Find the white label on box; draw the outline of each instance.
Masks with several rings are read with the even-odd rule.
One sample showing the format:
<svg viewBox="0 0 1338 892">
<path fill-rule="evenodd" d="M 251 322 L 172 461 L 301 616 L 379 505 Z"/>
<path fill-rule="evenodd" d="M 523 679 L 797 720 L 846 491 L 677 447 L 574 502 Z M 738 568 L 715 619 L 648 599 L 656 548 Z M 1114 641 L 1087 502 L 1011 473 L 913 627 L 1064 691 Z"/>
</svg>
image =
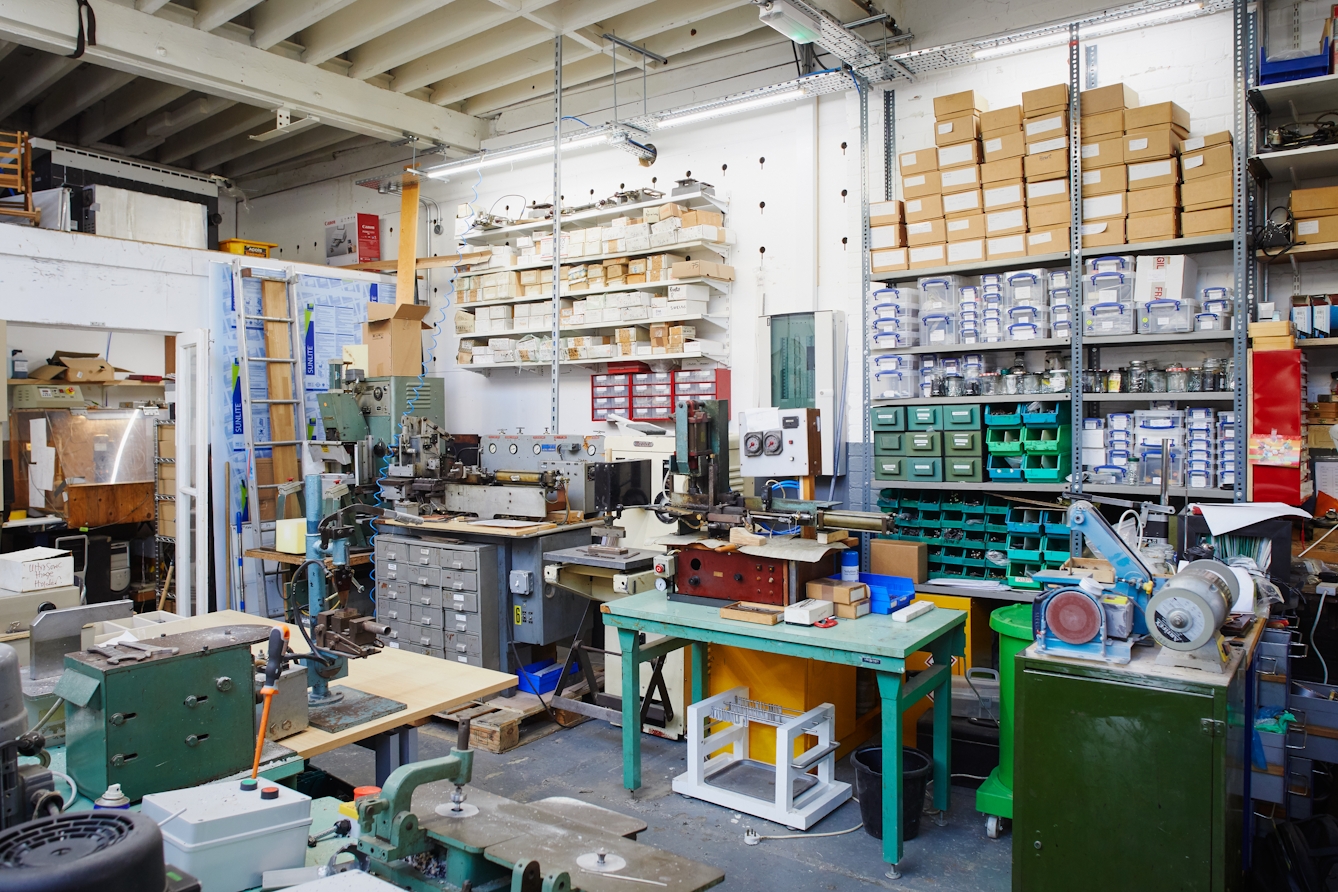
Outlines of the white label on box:
<svg viewBox="0 0 1338 892">
<path fill-rule="evenodd" d="M 908 234 L 926 234 L 932 232 L 933 224 L 934 221 L 927 221 L 918 223 L 908 224 L 906 228 Z"/>
<path fill-rule="evenodd" d="M 1132 182 L 1148 178 L 1170 175 L 1174 171 L 1172 159 L 1164 160 L 1139 164 L 1128 165 L 1128 180 Z"/>
<path fill-rule="evenodd" d="M 984 204 L 986 208 L 1009 202 L 1018 201 L 1022 198 L 1020 183 L 1011 185 L 991 188 L 984 191 Z"/>
<path fill-rule="evenodd" d="M 943 196 L 942 201 L 945 213 L 975 209 L 979 207 L 979 192 L 975 190 L 965 192 L 955 193 Z"/>
<path fill-rule="evenodd" d="M 987 231 L 993 231 L 1018 227 L 1024 224 L 1024 210 L 1019 208 L 995 213 L 987 215 Z"/>
<path fill-rule="evenodd" d="M 1314 235 L 1319 233 L 1319 220 L 1315 220 L 1305 220 L 1296 222 L 1297 235 Z"/>
<path fill-rule="evenodd" d="M 942 343 L 946 338 L 946 332 L 942 329 L 936 329 L 930 332 L 930 343 Z"/>
<path fill-rule="evenodd" d="M 891 249 L 872 251 L 873 266 L 878 267 L 897 265 L 904 265 L 906 262 L 906 248 Z"/>
<path fill-rule="evenodd" d="M 1187 139 L 1183 144 L 1183 151 L 1196 151 L 1203 148 L 1205 145 L 1205 139 L 1202 137 L 1194 137 L 1196 138 Z"/>
<path fill-rule="evenodd" d="M 984 249 L 983 240 L 976 239 L 948 244 L 948 262 L 953 263 L 984 260 Z"/>
<path fill-rule="evenodd" d="M 1102 177 L 1102 172 L 1100 168 L 1095 170 L 1083 172 L 1081 181 L 1083 185 L 1100 184 Z"/>
<path fill-rule="evenodd" d="M 1027 183 L 1027 193 L 1029 198 L 1043 197 L 1044 196 L 1061 194 L 1067 190 L 1067 180 L 1059 179 L 1033 183 Z"/>
<path fill-rule="evenodd" d="M 916 162 L 917 152 L 909 152 L 901 155 L 901 161 L 904 166 L 913 166 Z"/>
<path fill-rule="evenodd" d="M 1147 149 L 1148 145 L 1148 138 L 1137 138 L 1128 140 L 1128 151 L 1139 151 Z"/>
<path fill-rule="evenodd" d="M 1106 231 L 1108 227 L 1107 222 L 1098 222 L 1096 223 L 1085 223 L 1080 227 L 1081 235 L 1085 236 L 1098 234 Z"/>
<path fill-rule="evenodd" d="M 1083 145 L 1080 149 L 1080 154 L 1083 159 L 1099 156 L 1100 151 L 1100 145 L 1095 143 L 1093 144 Z"/>
<path fill-rule="evenodd" d="M 922 207 L 922 199 L 913 199 L 905 201 L 905 206 L 907 213 L 918 213 Z"/>
<path fill-rule="evenodd" d="M 1002 150 L 1002 137 L 984 140 L 984 152 L 988 154 L 998 152 Z"/>
<path fill-rule="evenodd" d="M 1037 154 L 1051 151 L 1063 148 L 1067 145 L 1067 137 L 1059 137 L 1028 145 L 1028 154 Z"/>
<path fill-rule="evenodd" d="M 1029 245 L 1036 245 L 1049 243 L 1053 238 L 1053 233 L 1049 232 L 1032 233 L 1028 237 L 1028 241 Z"/>
<path fill-rule="evenodd" d="M 910 262 L 923 262 L 936 259 L 942 259 L 944 251 L 944 245 L 934 245 L 930 246 L 923 246 L 910 249 Z"/>
<path fill-rule="evenodd" d="M 938 149 L 938 157 L 940 166 L 974 160 L 972 143 L 968 142 L 957 145 Z"/>
<path fill-rule="evenodd" d="M 1203 165 L 1205 156 L 1201 155 L 1185 158 L 1183 161 L 1183 165 L 1185 169 L 1193 169 Z"/>
<path fill-rule="evenodd" d="M 1083 216 L 1091 218 L 1117 216 L 1123 214 L 1125 193 L 1116 193 L 1109 195 L 1099 196 L 1083 199 Z"/>
<path fill-rule="evenodd" d="M 946 187 L 960 185 L 977 182 L 978 168 L 974 166 L 963 168 L 948 171 L 944 171 L 941 175 L 942 186 Z"/>
<path fill-rule="evenodd" d="M 924 185 L 926 181 L 926 177 L 924 174 L 904 178 L 904 182 L 903 184 L 905 188 L 912 188 Z"/>
<path fill-rule="evenodd" d="M 936 131 L 940 134 L 947 134 L 952 132 L 954 127 L 953 122 L 949 121 L 950 122 L 939 123 Z"/>
<path fill-rule="evenodd" d="M 990 239 L 988 245 L 988 249 L 990 254 L 1003 253 L 1019 253 L 1025 251 L 1025 239 L 1023 235 L 1014 235 L 1005 237 Z"/>
<path fill-rule="evenodd" d="M 1063 115 L 1055 116 L 1027 123 L 1025 128 L 1027 137 L 1043 134 L 1053 130 L 1063 129 Z"/>
<path fill-rule="evenodd" d="M 946 221 L 946 227 L 948 231 L 956 231 L 968 229 L 970 225 L 970 221 L 967 219 L 955 219 Z"/>
<path fill-rule="evenodd" d="M 1109 302 L 1111 303 L 1118 302 L 1119 294 L 1119 289 L 1103 289 L 1098 292 L 1098 302 Z M 1085 232 L 1083 234 L 1089 234 Z"/>
</svg>

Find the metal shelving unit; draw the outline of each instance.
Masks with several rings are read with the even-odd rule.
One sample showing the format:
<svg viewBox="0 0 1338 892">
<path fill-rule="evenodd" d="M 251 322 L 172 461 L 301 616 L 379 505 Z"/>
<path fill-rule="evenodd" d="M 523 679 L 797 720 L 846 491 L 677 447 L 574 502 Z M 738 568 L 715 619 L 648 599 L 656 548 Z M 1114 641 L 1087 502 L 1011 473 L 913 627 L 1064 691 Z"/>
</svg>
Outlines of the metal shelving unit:
<svg viewBox="0 0 1338 892">
<path fill-rule="evenodd" d="M 161 590 L 166 568 L 175 558 L 176 537 L 162 534 L 161 529 L 161 511 L 165 502 L 175 504 L 175 495 L 160 492 L 160 468 L 165 465 L 175 465 L 175 458 L 166 458 L 161 455 L 160 442 L 161 432 L 164 427 L 175 428 L 175 421 L 161 414 L 154 424 L 154 496 L 155 590 Z M 175 593 L 175 587 L 171 590 Z"/>
</svg>

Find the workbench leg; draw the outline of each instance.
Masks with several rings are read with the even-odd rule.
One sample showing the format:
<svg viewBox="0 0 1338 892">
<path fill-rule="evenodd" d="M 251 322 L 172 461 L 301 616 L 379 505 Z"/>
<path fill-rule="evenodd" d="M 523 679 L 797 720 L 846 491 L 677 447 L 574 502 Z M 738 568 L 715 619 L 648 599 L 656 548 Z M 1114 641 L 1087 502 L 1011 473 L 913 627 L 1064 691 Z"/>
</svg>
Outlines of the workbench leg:
<svg viewBox="0 0 1338 892">
<path fill-rule="evenodd" d="M 903 796 L 902 713 L 900 697 L 902 690 L 902 676 L 898 673 L 877 671 L 877 677 L 881 700 L 882 717 L 883 783 L 882 795 L 883 829 L 883 859 L 891 865 L 886 877 L 894 879 L 902 876 L 896 867 L 902 856 L 902 802 Z"/>
<path fill-rule="evenodd" d="M 396 753 L 392 748 L 392 735 L 384 732 L 375 736 L 374 743 L 376 786 L 383 786 L 390 775 L 396 767 L 395 760 Z"/>
<path fill-rule="evenodd" d="M 689 698 L 689 704 L 698 702 L 706 698 L 708 687 L 708 644 L 704 642 L 696 642 L 689 645 L 691 680 Z"/>
<path fill-rule="evenodd" d="M 624 771 L 624 787 L 630 791 L 637 789 L 641 784 L 641 732 L 639 686 L 640 638 L 636 630 L 618 629 L 622 664 L 622 695 L 621 699 Z"/>
<path fill-rule="evenodd" d="M 950 764 L 951 742 L 951 675 L 945 675 L 943 683 L 934 691 L 933 712 L 933 805 L 939 812 L 935 822 L 940 826 L 945 825 L 950 801 L 951 785 Z M 948 636 L 942 636 L 930 646 L 935 665 L 952 665 L 951 643 Z"/>
<path fill-rule="evenodd" d="M 419 759 L 417 727 L 407 726 L 399 729 L 397 733 L 399 762 L 400 766 L 416 763 Z"/>
</svg>

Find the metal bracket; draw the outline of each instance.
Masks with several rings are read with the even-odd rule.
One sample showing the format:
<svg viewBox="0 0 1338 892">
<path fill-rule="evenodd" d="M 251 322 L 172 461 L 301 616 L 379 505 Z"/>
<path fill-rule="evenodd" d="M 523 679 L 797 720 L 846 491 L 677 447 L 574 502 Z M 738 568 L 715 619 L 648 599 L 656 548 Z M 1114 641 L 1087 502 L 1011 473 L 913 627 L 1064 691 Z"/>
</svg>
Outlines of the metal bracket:
<svg viewBox="0 0 1338 892">
<path fill-rule="evenodd" d="M 1201 729 L 1207 736 L 1212 737 L 1223 736 L 1226 731 L 1226 724 L 1224 721 L 1206 718 L 1201 719 Z"/>
<path fill-rule="evenodd" d="M 1089 43 L 1084 47 L 1085 59 L 1085 67 L 1086 89 L 1095 89 L 1098 85 L 1098 46 L 1094 43 Z"/>
<path fill-rule="evenodd" d="M 42 612 L 33 620 L 30 631 L 31 659 L 29 676 L 34 680 L 58 676 L 64 671 L 64 658 L 66 654 L 81 650 L 81 630 L 91 623 L 113 619 L 130 618 L 134 609 L 130 600 L 122 600 Z"/>
</svg>

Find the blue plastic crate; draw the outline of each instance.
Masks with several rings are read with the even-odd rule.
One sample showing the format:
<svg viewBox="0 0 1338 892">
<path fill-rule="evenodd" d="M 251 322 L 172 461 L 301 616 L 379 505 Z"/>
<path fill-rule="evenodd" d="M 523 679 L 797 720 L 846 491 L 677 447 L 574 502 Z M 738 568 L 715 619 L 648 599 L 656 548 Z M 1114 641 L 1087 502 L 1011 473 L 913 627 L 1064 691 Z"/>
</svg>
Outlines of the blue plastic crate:
<svg viewBox="0 0 1338 892">
<path fill-rule="evenodd" d="M 550 659 L 546 659 L 522 667 L 517 676 L 519 682 L 518 686 L 520 690 L 528 693 L 539 694 L 548 693 L 556 689 L 560 677 L 562 673 L 563 666 Z"/>
<path fill-rule="evenodd" d="M 871 613 L 888 614 L 909 604 L 915 595 L 914 584 L 910 578 L 866 573 L 859 573 L 859 580 L 869 586 Z"/>
<path fill-rule="evenodd" d="M 1037 412 L 1023 411 L 1023 422 L 1026 427 L 1058 427 L 1060 423 L 1061 405 L 1056 403 L 1048 403 L 1049 407 Z"/>
<path fill-rule="evenodd" d="M 1324 38 L 1322 51 L 1314 55 L 1284 60 L 1268 61 L 1262 47 L 1260 52 L 1259 80 L 1261 84 L 1270 84 L 1327 75 L 1330 71 L 1330 38 Z"/>
<path fill-rule="evenodd" d="M 1021 466 L 1015 467 L 1009 464 L 1006 456 L 990 455 L 987 461 L 987 470 L 991 480 L 1010 481 L 1019 481 L 1023 479 L 1023 470 Z"/>
</svg>

